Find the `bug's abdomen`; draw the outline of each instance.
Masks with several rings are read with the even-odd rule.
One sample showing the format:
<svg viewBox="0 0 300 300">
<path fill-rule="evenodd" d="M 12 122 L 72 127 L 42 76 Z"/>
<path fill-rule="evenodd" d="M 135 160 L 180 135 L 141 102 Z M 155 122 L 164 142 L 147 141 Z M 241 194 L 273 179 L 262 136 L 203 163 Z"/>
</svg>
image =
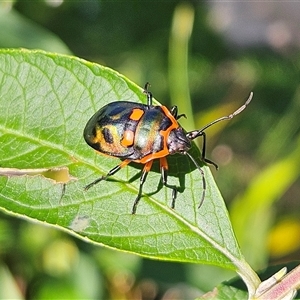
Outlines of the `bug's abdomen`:
<svg viewBox="0 0 300 300">
<path fill-rule="evenodd" d="M 143 105 L 124 101 L 110 103 L 95 113 L 88 122 L 84 130 L 84 138 L 89 145 L 96 150 L 102 153 L 122 158 L 122 157 L 126 158 L 132 154 L 133 150 L 125 140 L 122 144 L 124 137 L 130 131 L 134 133 L 137 125 L 141 117 L 134 119 L 130 119 L 134 107 L 143 112 Z"/>
</svg>

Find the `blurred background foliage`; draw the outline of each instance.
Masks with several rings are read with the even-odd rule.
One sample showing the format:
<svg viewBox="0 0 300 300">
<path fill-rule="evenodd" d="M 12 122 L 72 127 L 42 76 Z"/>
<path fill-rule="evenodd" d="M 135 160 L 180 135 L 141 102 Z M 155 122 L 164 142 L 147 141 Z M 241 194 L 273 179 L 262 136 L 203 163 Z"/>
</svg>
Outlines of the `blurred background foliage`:
<svg viewBox="0 0 300 300">
<path fill-rule="evenodd" d="M 111 67 L 142 86 L 147 81 L 151 82 L 153 95 L 164 105 L 177 104 L 180 112 L 184 112 L 189 118 L 181 123 L 188 129 L 199 128 L 211 120 L 230 113 L 243 103 L 250 91 L 254 91 L 254 98 L 248 109 L 233 121 L 221 123 L 207 130 L 208 140 L 207 156 L 219 164 L 220 171 L 212 170 L 218 185 L 226 201 L 237 237 L 247 261 L 257 270 L 262 269 L 271 264 L 300 260 L 300 179 L 300 138 L 299 134 L 300 92 L 299 86 L 300 4 L 295 2 L 159 1 L 107 1 L 95 0 L 83 1 L 42 0 L 38 1 L 0 1 L 0 47 L 22 47 L 71 54 Z M 213 267 L 152 261 L 128 254 L 93 246 L 56 230 L 1 214 L 0 225 L 0 298 L 29 299 L 192 299 L 211 289 L 223 280 L 231 278 L 235 274 Z"/>
</svg>

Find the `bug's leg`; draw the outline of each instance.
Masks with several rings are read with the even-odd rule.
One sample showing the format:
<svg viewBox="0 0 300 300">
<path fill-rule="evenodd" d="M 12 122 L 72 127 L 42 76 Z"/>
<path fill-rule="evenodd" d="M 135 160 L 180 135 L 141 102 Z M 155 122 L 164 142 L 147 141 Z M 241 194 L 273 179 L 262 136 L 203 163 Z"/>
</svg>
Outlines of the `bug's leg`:
<svg viewBox="0 0 300 300">
<path fill-rule="evenodd" d="M 153 96 L 151 92 L 147 89 L 150 87 L 150 83 L 148 82 L 147 82 L 144 87 L 144 93 L 146 94 L 147 98 L 147 104 L 149 108 L 152 104 L 152 100 Z"/>
<path fill-rule="evenodd" d="M 179 119 L 182 117 L 186 118 L 186 116 L 187 115 L 183 114 L 178 115 L 178 108 L 175 104 L 175 106 L 172 106 L 170 110 L 171 113 L 177 121 Z"/>
<path fill-rule="evenodd" d="M 190 132 L 187 135 L 188 138 L 192 140 L 196 138 L 197 137 L 202 137 L 203 140 L 201 154 L 201 160 L 204 162 L 213 165 L 218 171 L 218 165 L 210 159 L 206 158 L 206 134 L 204 131 L 200 131 L 197 130 Z"/>
<path fill-rule="evenodd" d="M 148 162 L 147 162 L 144 167 L 140 178 L 140 182 L 138 195 L 135 200 L 134 203 L 132 210 L 132 214 L 135 214 L 136 212 L 137 206 L 142 196 L 142 191 L 143 185 L 145 182 L 148 174 L 152 166 L 153 162 L 153 160 L 152 160 Z"/>
<path fill-rule="evenodd" d="M 206 163 L 213 165 L 216 169 L 217 171 L 218 169 L 219 168 L 217 164 L 211 160 L 206 158 L 206 134 L 203 130 L 199 136 L 201 136 L 203 140 L 202 147 L 201 156 L 201 160 Z"/>
<path fill-rule="evenodd" d="M 162 183 L 168 188 L 172 189 L 172 199 L 171 208 L 174 209 L 175 207 L 175 202 L 177 197 L 177 193 L 178 191 L 176 186 L 168 184 L 167 181 L 167 177 L 168 165 L 166 157 L 162 157 L 161 159 L 160 157 L 160 167 L 161 171 Z"/>
<path fill-rule="evenodd" d="M 186 119 L 187 118 L 185 114 L 179 114 L 181 115 L 177 115 L 176 120 L 178 120 L 182 117 L 184 117 Z"/>
<path fill-rule="evenodd" d="M 205 197 L 206 189 L 206 183 L 205 176 L 204 172 L 200 166 L 196 161 L 188 152 L 184 152 L 183 154 L 187 155 L 191 160 L 194 164 L 201 174 L 202 180 L 203 189 L 202 194 L 198 207 L 199 209 L 202 205 Z"/>
<path fill-rule="evenodd" d="M 100 182 L 100 181 L 105 180 L 110 176 L 114 175 L 116 173 L 122 168 L 127 165 L 132 161 L 128 159 L 126 160 L 123 161 L 123 162 L 112 169 L 105 175 L 97 179 L 84 187 L 84 189 L 85 191 L 89 189 L 93 186 Z"/>
</svg>

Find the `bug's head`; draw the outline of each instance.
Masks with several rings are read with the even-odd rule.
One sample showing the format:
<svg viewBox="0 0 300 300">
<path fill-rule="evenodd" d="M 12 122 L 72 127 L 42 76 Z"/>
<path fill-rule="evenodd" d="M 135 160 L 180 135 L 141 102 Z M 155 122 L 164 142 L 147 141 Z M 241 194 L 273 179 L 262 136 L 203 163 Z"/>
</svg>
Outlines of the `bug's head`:
<svg viewBox="0 0 300 300">
<path fill-rule="evenodd" d="M 181 127 L 178 128 L 173 130 L 172 130 L 169 135 L 167 142 L 167 146 L 170 154 L 181 153 L 188 151 L 191 147 L 191 142 L 186 136 L 186 135 Z"/>
</svg>

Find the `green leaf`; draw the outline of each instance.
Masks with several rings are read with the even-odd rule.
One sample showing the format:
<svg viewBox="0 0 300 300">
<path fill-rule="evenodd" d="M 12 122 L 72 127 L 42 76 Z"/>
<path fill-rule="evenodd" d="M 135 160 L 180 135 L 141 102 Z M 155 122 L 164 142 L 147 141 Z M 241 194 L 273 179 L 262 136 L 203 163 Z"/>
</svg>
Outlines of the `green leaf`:
<svg viewBox="0 0 300 300">
<path fill-rule="evenodd" d="M 84 186 L 106 173 L 121 161 L 117 159 L 97 154 L 84 141 L 82 133 L 88 119 L 100 108 L 109 102 L 123 100 L 146 103 L 145 96 L 140 88 L 118 73 L 108 68 L 73 57 L 65 56 L 38 51 L 16 50 L 1 50 L 0 55 L 0 155 L 1 159 L 0 172 L 0 205 L 4 211 L 22 217 L 47 223 L 67 231 L 88 241 L 153 258 L 167 260 L 211 264 L 238 271 L 244 277 L 249 277 L 253 287 L 259 280 L 244 260 L 236 241 L 223 200 L 216 186 L 208 167 L 203 166 L 207 185 L 205 201 L 199 210 L 198 206 L 202 192 L 202 176 L 185 155 L 177 155 L 168 157 L 170 171 L 169 183 L 180 186 L 175 210 L 170 209 L 171 191 L 160 184 L 160 176 L 157 165 L 150 173 L 144 186 L 144 194 L 137 209 L 137 215 L 131 215 L 132 206 L 138 190 L 140 165 L 132 164 L 120 171 L 108 181 L 97 184 L 88 191 L 84 191 Z M 63 184 L 43 175 L 46 169 L 68 168 L 71 180 L 67 183 L 65 193 L 61 199 Z M 200 156 L 199 150 L 194 146 L 190 152 L 195 158 Z M 35 168 L 40 175 L 34 175 Z"/>
<path fill-rule="evenodd" d="M 5 1 L 1 1 L 0 6 L 0 26 L 1 30 L 0 41 L 0 47 L 25 47 L 35 49 L 41 49 L 50 51 L 54 51 L 65 54 L 71 54 L 71 52 L 61 39 L 51 32 L 38 24 L 25 17 L 14 9 L 9 7 L 12 4 Z"/>
</svg>

